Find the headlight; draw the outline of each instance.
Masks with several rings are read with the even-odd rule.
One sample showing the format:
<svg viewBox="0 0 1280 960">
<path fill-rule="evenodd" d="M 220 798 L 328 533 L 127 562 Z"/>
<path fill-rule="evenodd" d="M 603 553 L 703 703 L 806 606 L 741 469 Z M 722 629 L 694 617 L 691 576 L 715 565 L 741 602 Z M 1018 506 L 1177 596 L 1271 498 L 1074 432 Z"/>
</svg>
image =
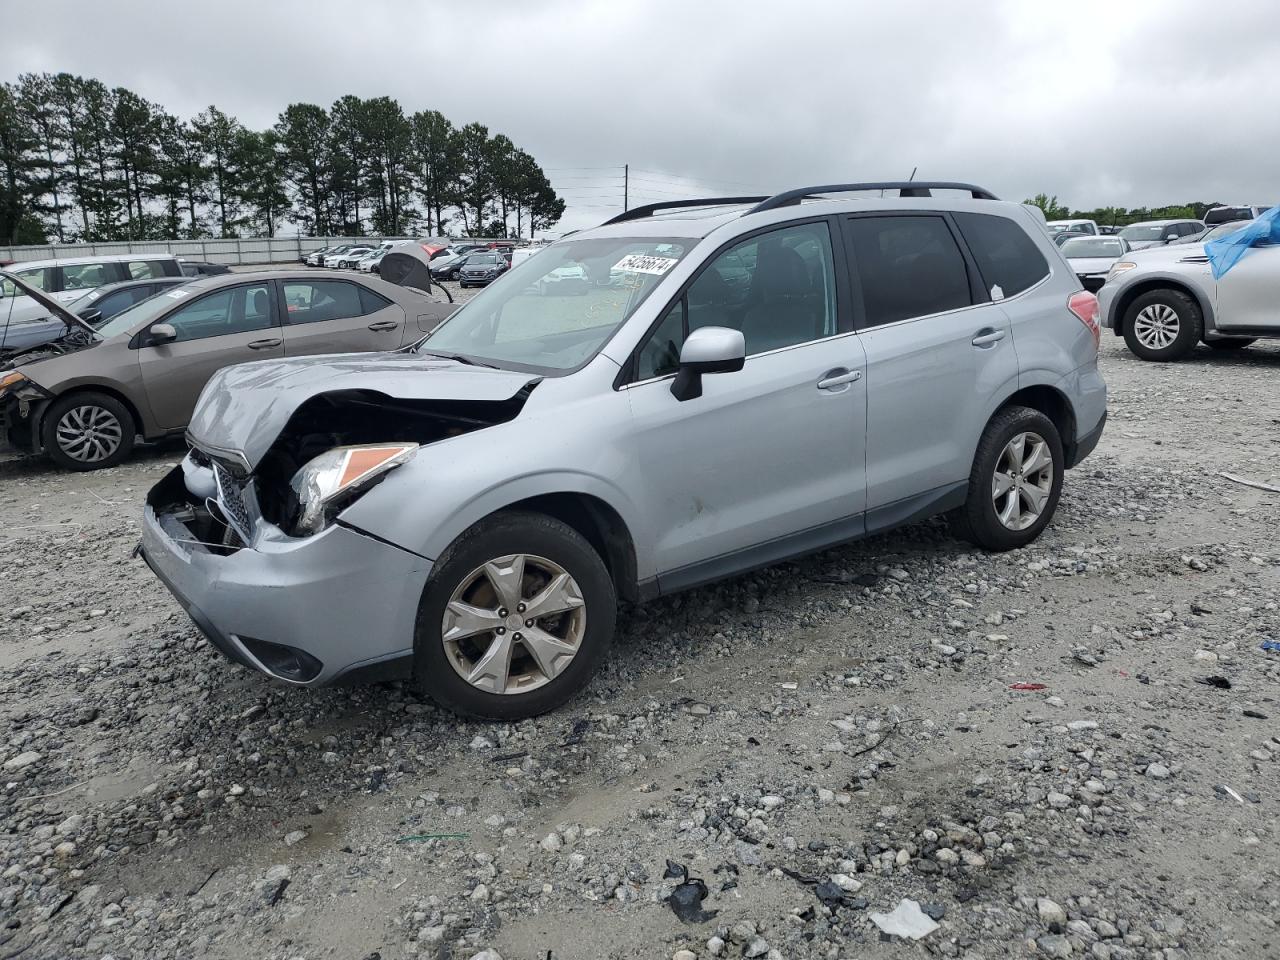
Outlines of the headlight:
<svg viewBox="0 0 1280 960">
<path fill-rule="evenodd" d="M 1107 281 L 1111 280 L 1123 273 L 1137 267 L 1137 263 L 1126 261 L 1117 261 L 1112 266 L 1107 275 Z"/>
<path fill-rule="evenodd" d="M 15 371 L 3 374 L 0 374 L 0 396 L 12 389 L 20 386 L 28 381 L 24 374 Z"/>
<path fill-rule="evenodd" d="M 293 477 L 291 485 L 299 503 L 300 514 L 296 527 L 299 534 L 310 535 L 322 531 L 339 507 L 352 499 L 391 469 L 406 462 L 420 446 L 416 443 L 392 443 L 338 447 L 316 457 L 303 466 Z"/>
</svg>

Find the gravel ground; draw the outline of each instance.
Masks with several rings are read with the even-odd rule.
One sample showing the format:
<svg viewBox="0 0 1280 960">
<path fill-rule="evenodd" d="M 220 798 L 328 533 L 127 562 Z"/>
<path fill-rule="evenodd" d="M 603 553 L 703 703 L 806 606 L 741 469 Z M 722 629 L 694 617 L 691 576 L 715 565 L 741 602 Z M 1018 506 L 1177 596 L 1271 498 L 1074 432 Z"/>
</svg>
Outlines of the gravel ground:
<svg viewBox="0 0 1280 960">
<path fill-rule="evenodd" d="M 390 960 L 406 957 L 525 960 L 958 957 L 1279 958 L 1280 655 L 1260 648 L 1280 635 L 1280 496 L 1225 481 L 1218 471 L 1279 483 L 1277 344 L 1165 366 L 1139 363 L 1108 335 L 1103 346 L 1112 417 L 1101 447 L 1069 477 L 1056 521 L 1032 548 L 999 556 L 975 552 L 933 521 L 624 612 L 611 661 L 586 694 L 553 715 L 512 725 L 458 721 L 396 685 L 314 692 L 286 690 L 219 658 L 131 551 L 145 490 L 181 456 L 180 444 L 146 448 L 120 469 L 72 476 L 36 460 L 0 464 L 0 960 L 203 958 Z M 909 898 L 928 933 L 917 941 L 884 936 L 875 919 Z"/>
</svg>

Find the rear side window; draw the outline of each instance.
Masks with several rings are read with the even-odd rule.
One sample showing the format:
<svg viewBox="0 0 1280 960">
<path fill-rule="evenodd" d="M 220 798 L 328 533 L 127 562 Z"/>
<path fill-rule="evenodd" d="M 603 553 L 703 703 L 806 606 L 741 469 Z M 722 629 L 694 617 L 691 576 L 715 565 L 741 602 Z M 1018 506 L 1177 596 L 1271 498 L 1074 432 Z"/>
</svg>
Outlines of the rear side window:
<svg viewBox="0 0 1280 960">
<path fill-rule="evenodd" d="M 287 322 L 292 325 L 363 316 L 365 311 L 356 285 L 342 281 L 316 281 L 312 282 L 288 282 L 283 285 L 287 314 Z"/>
<path fill-rule="evenodd" d="M 964 258 L 945 220 L 936 216 L 874 216 L 851 218 L 848 223 L 854 271 L 861 286 L 866 325 L 875 326 L 952 310 L 971 305 L 972 300 Z"/>
<path fill-rule="evenodd" d="M 63 281 L 62 286 L 64 290 L 91 289 L 114 281 L 115 277 L 109 264 L 101 263 L 70 265 L 62 267 Z"/>
<path fill-rule="evenodd" d="M 987 214 L 955 213 L 955 218 L 983 278 L 983 285 L 994 300 L 1015 296 L 1037 283 L 1049 274 L 1049 265 L 1036 244 L 1017 223 L 1005 217 Z"/>
<path fill-rule="evenodd" d="M 358 286 L 359 296 L 363 314 L 369 314 L 385 308 L 390 305 L 390 301 L 382 297 L 382 296 L 363 286 Z"/>
<path fill-rule="evenodd" d="M 165 276 L 164 266 L 159 262 L 155 261 L 134 261 L 126 263 L 130 279 L 150 279 Z"/>
</svg>

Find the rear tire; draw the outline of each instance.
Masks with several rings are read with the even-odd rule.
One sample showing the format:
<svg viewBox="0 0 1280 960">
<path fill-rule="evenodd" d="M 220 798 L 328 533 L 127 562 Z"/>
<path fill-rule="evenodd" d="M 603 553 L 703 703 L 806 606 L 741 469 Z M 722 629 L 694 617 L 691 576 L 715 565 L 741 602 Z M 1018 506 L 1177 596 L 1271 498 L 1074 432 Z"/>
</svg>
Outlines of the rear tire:
<svg viewBox="0 0 1280 960">
<path fill-rule="evenodd" d="M 1203 322 L 1201 310 L 1192 297 L 1176 289 L 1162 289 L 1148 292 L 1137 297 L 1128 308 L 1124 322 L 1124 338 L 1131 352 L 1141 359 L 1154 362 L 1165 362 L 1178 360 L 1188 356 L 1203 336 Z"/>
<path fill-rule="evenodd" d="M 1205 341 L 1210 348 L 1219 351 L 1233 351 L 1246 348 L 1255 342 L 1257 338 L 1231 338 Z"/>
<path fill-rule="evenodd" d="M 508 721 L 532 717 L 557 708 L 581 690 L 603 662 L 614 636 L 617 602 L 613 582 L 601 558 L 581 535 L 564 523 L 543 514 L 513 511 L 492 516 L 464 532 L 443 554 L 426 587 L 419 606 L 415 636 L 414 677 L 420 689 L 442 706 L 462 715 Z M 539 598 L 551 613 L 538 616 L 534 611 Z M 512 578 L 491 577 L 489 570 Z"/>
<path fill-rule="evenodd" d="M 979 442 L 971 471 L 965 504 L 951 515 L 952 525 L 956 535 L 988 550 L 1004 551 L 1024 546 L 1035 540 L 1052 519 L 1061 493 L 1065 460 L 1061 438 L 1053 422 L 1038 410 L 1014 405 L 998 412 L 988 424 Z"/>
<path fill-rule="evenodd" d="M 117 399 L 107 394 L 92 392 L 79 392 L 62 397 L 53 402 L 46 413 L 42 427 L 42 440 L 45 451 L 56 464 L 66 469 L 82 472 L 117 466 L 130 455 L 136 439 L 136 424 L 129 410 Z"/>
</svg>

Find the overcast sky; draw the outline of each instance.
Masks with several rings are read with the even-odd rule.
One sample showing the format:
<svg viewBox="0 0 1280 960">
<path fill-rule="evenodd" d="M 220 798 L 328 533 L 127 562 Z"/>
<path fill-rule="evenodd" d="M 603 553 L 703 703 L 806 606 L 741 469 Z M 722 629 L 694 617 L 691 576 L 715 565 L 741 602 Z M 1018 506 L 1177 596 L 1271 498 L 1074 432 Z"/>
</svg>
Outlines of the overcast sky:
<svg viewBox="0 0 1280 960">
<path fill-rule="evenodd" d="M 1280 200 L 1280 82 L 1280 10 L 1273 1 L 1206 3 L 1202 0 L 887 2 L 772 0 L 607 0 L 600 2 L 477 0 L 456 4 L 377 0 L 217 0 L 211 3 L 44 0 L 6 5 L 0 51 L 7 80 L 27 71 L 68 71 L 124 86 L 188 118 L 212 102 L 254 128 L 270 126 L 286 103 L 304 101 L 327 105 L 343 94 L 394 96 L 407 112 L 435 107 L 459 125 L 478 120 L 533 153 L 571 205 L 561 229 L 591 225 L 621 208 L 621 167 L 632 165 L 631 203 L 733 191 L 764 192 L 820 182 L 904 178 L 917 166 L 919 178 L 969 180 L 1015 200 L 1043 191 L 1074 207 L 1156 205 L 1195 199 L 1268 203 Z"/>
</svg>

